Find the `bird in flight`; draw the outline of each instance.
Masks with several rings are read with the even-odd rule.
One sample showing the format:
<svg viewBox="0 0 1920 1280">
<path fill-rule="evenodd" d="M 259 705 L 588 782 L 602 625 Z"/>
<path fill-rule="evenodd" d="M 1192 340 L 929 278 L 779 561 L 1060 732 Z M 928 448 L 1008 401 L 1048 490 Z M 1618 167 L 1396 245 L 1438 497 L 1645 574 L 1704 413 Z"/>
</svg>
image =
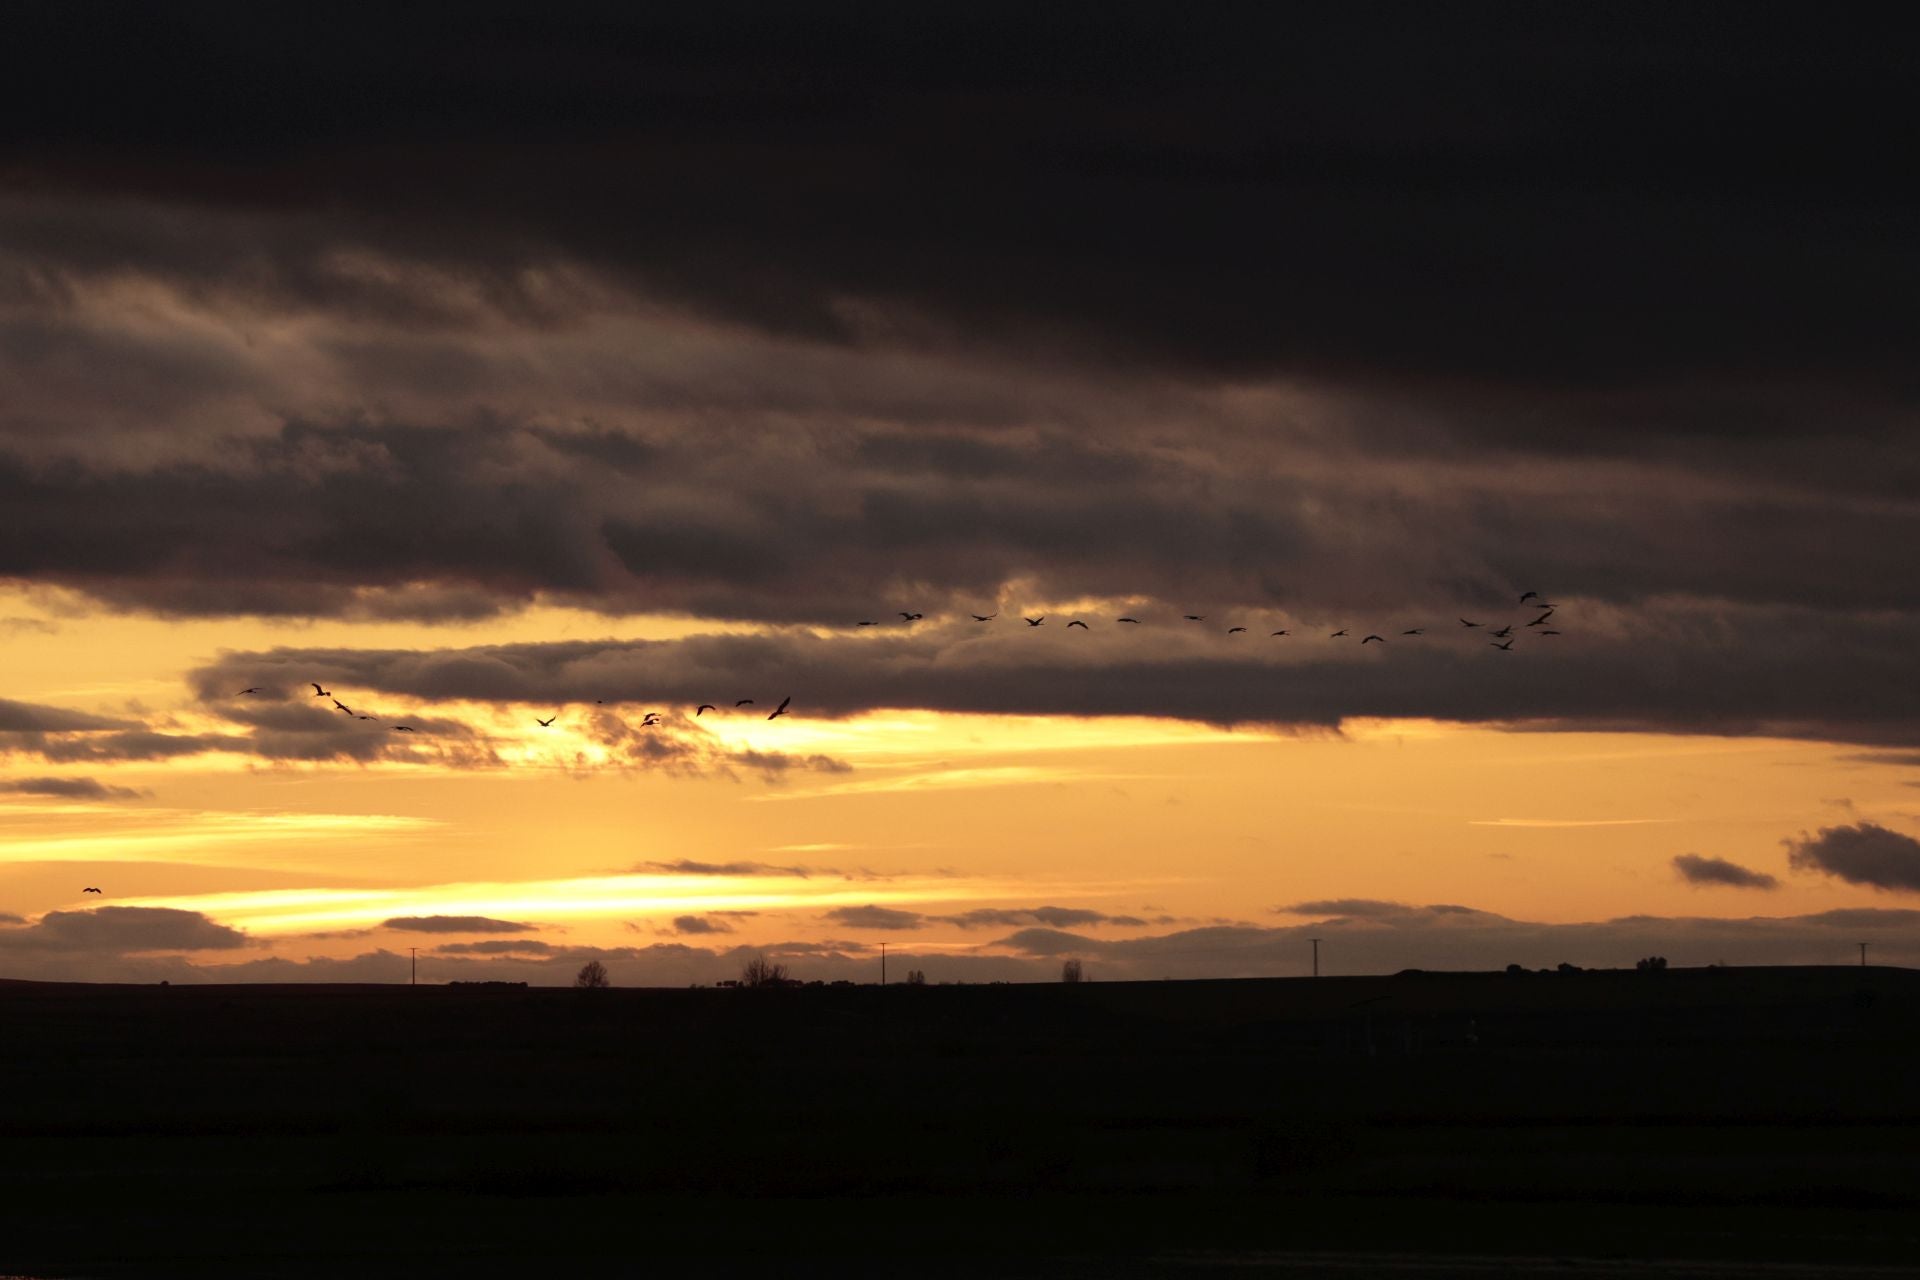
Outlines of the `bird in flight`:
<svg viewBox="0 0 1920 1280">
<path fill-rule="evenodd" d="M 1555 636 L 1563 634 L 1557 630 L 1548 629 L 1540 631 L 1538 635 L 1545 636 Z"/>
<path fill-rule="evenodd" d="M 1467 620 L 1463 618 L 1458 619 L 1464 627 L 1471 628 L 1481 627 L 1483 624 L 1479 622 Z"/>
<path fill-rule="evenodd" d="M 331 700 L 336 708 L 348 714 L 353 714 L 350 709 L 336 698 L 332 698 Z"/>
<path fill-rule="evenodd" d="M 1243 633 L 1248 629 L 1244 626 L 1237 626 L 1227 629 L 1226 634 L 1230 634 Z"/>
<path fill-rule="evenodd" d="M 969 615 L 977 622 L 983 622 L 990 621 L 997 617 L 997 613 L 990 615 Z"/>
<path fill-rule="evenodd" d="M 1370 634 L 1361 641 L 1362 645 L 1371 642 L 1379 642 L 1384 643 L 1384 638 L 1376 634 Z"/>
<path fill-rule="evenodd" d="M 791 701 L 791 694 L 783 699 L 779 705 L 767 718 L 769 721 L 785 714 Z"/>
<path fill-rule="evenodd" d="M 557 718 L 557 713 L 556 716 L 544 719 L 536 718 L 536 723 L 542 727 L 550 727 Z"/>
<path fill-rule="evenodd" d="M 700 716 L 707 710 L 717 710 L 714 704 L 699 704 L 696 710 L 696 717 Z"/>
<path fill-rule="evenodd" d="M 310 682 L 315 690 L 315 696 L 319 697 L 323 696 L 328 697 L 332 697 L 332 692 L 322 688 L 320 684 L 316 682 Z"/>
<path fill-rule="evenodd" d="M 400 732 L 407 732 L 412 733 L 417 731 L 413 727 L 404 725 L 393 726 L 393 731 Z"/>
<path fill-rule="evenodd" d="M 1402 632 L 1403 636 L 1421 636 L 1425 628 L 1414 628 Z"/>
<path fill-rule="evenodd" d="M 1527 624 L 1530 627 L 1535 627 L 1543 625 L 1552 615 L 1555 611 L 1553 607 L 1549 607 L 1541 615 Z"/>
<path fill-rule="evenodd" d="M 1492 643 L 1491 646 L 1504 651 L 1510 651 L 1514 643 L 1512 639 L 1508 639 L 1503 643 Z"/>
<path fill-rule="evenodd" d="M 1528 591 L 1519 596 L 1519 603 L 1524 604 L 1531 599 L 1536 600 L 1540 598 L 1538 593 L 1534 591 Z"/>
<path fill-rule="evenodd" d="M 97 887 L 83 887 L 83 893 L 102 894 L 103 891 Z"/>
<path fill-rule="evenodd" d="M 1078 627 L 1085 629 L 1090 629 L 1087 624 L 1083 621 L 1075 619 L 1067 624 L 1067 628 Z"/>
<path fill-rule="evenodd" d="M 1269 634 L 1273 637 L 1284 637 L 1290 635 L 1290 631 L 1282 629 Z"/>
<path fill-rule="evenodd" d="M 643 718 L 642 727 L 652 727 L 660 723 L 659 713 L 653 712 L 646 712 Z"/>
<path fill-rule="evenodd" d="M 362 721 L 371 721 L 378 718 L 370 714 L 356 714 L 355 719 Z"/>
<path fill-rule="evenodd" d="M 1329 638 L 1337 638 L 1348 635 L 1349 633 L 1347 629 L 1343 628 L 1333 633 L 1332 632 Z"/>
<path fill-rule="evenodd" d="M 1512 628 L 1511 623 L 1500 629 L 1489 633 L 1497 638 L 1507 638 L 1511 636 Z"/>
<path fill-rule="evenodd" d="M 1022 618 L 1030 627 L 1037 627 L 1043 624 L 1045 617 L 1044 615 L 1038 618 Z"/>
<path fill-rule="evenodd" d="M 902 611 L 898 614 L 903 620 L 909 622 L 921 620 L 923 616 L 921 613 L 910 613 Z"/>
<path fill-rule="evenodd" d="M 867 627 L 876 625 L 876 623 L 870 620 L 863 620 L 856 623 L 857 627 Z"/>
<path fill-rule="evenodd" d="M 733 704 L 737 707 L 753 705 L 755 699 L 747 698 L 738 700 Z"/>
<path fill-rule="evenodd" d="M 1119 623 L 1140 625 L 1139 620 L 1131 617 L 1121 617 L 1115 620 Z"/>
<path fill-rule="evenodd" d="M 1203 615 L 1183 615 L 1184 620 L 1199 622 L 1205 620 Z"/>
<path fill-rule="evenodd" d="M 259 694 L 262 690 L 258 687 L 249 687 L 238 692 L 235 696 L 243 696 Z"/>
</svg>

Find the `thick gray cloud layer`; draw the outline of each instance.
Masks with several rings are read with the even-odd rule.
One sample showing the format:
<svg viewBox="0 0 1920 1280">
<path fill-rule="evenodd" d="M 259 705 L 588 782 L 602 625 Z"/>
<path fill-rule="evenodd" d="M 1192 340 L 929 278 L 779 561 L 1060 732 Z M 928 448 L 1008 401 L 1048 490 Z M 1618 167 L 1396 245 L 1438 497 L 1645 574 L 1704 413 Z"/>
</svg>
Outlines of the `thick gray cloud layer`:
<svg viewBox="0 0 1920 1280">
<path fill-rule="evenodd" d="M 1865 884 L 1879 890 L 1920 892 L 1920 841 L 1869 821 L 1858 824 L 1821 828 L 1817 834 L 1785 841 L 1791 865 L 1796 869 L 1823 872 L 1855 884 Z"/>
<path fill-rule="evenodd" d="M 1674 856 L 1672 863 L 1678 875 L 1691 884 L 1709 886 L 1721 886 L 1770 890 L 1780 887 L 1778 878 L 1768 873 L 1757 871 L 1724 859 L 1693 854 L 1682 854 Z"/>
<path fill-rule="evenodd" d="M 1066 630 L 1064 614 L 1035 629 L 1006 614 L 990 623 L 933 620 L 827 634 L 790 630 L 754 635 L 704 635 L 676 641 L 591 641 L 453 650 L 282 650 L 228 655 L 191 677 L 201 697 L 217 698 L 237 680 L 288 686 L 302 671 L 388 695 L 560 704 L 572 703 L 693 704 L 749 692 L 764 702 L 794 695 L 794 714 L 840 716 L 885 706 L 1002 713 L 1171 716 L 1212 722 L 1335 725 L 1348 717 L 1407 716 L 1528 726 L 1777 735 L 1875 743 L 1920 743 L 1920 684 L 1907 679 L 1913 652 L 1920 651 L 1920 615 L 1853 628 L 1811 611 L 1752 611 L 1737 637 L 1717 611 L 1674 605 L 1629 616 L 1591 605 L 1589 629 L 1546 638 L 1529 632 L 1523 610 L 1484 613 L 1475 629 L 1440 611 L 1338 619 L 1350 634 L 1340 642 L 1289 614 L 1232 613 L 1192 625 L 1165 609 L 1133 609 L 1143 625 L 1116 624 L 1111 613 L 1092 613 L 1093 630 Z M 1497 651 L 1485 633 L 1518 615 L 1513 651 Z M 1368 627 L 1392 638 L 1362 649 L 1355 640 Z M 1227 636 L 1222 623 L 1244 618 L 1250 634 Z M 1852 661 L 1836 666 L 1827 650 L 1851 645 Z M 1406 638 L 1402 624 L 1425 624 L 1426 635 Z"/>
<path fill-rule="evenodd" d="M 1462 14 L 1409 3 L 1309 13 L 1258 6 L 1043 11 L 991 3 L 934 14 L 847 6 L 742 14 L 727 6 L 506 20 L 480 6 L 462 24 L 350 5 L 323 28 L 227 5 L 122 15 L 106 30 L 53 5 L 25 10 L 0 71 L 0 158 L 36 190 L 169 200 L 272 231 L 207 238 L 174 221 L 132 238 L 109 221 L 50 227 L 25 245 L 89 266 L 136 260 L 193 278 L 216 275 L 283 298 L 426 326 L 460 321 L 469 308 L 415 297 L 406 276 L 353 271 L 336 246 L 375 242 L 450 274 L 475 270 L 472 305 L 537 324 L 555 319 L 554 294 L 523 275 L 552 256 L 586 260 L 681 303 L 782 334 L 845 341 L 877 328 L 1046 344 L 1092 358 L 1234 374 L 1279 369 L 1433 385 L 1591 391 L 1734 376 L 1854 381 L 1896 395 L 1915 332 L 1902 289 L 1914 247 L 1896 231 L 1914 196 L 1910 176 L 1887 163 L 1915 119 L 1902 24 L 1811 24 L 1758 12 L 1732 29 L 1713 12 L 1624 3 L 1596 13 L 1497 5 Z"/>
</svg>

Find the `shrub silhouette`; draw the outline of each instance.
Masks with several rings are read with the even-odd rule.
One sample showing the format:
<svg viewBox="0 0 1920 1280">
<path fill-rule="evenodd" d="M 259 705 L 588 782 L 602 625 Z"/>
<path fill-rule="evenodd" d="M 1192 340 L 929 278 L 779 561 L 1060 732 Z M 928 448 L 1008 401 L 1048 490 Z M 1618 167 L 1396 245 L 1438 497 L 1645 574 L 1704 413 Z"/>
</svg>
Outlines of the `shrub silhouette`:
<svg viewBox="0 0 1920 1280">
<path fill-rule="evenodd" d="M 741 972 L 740 987 L 782 986 L 789 981 L 787 969 L 784 964 L 768 961 L 764 955 L 756 955 L 745 963 Z"/>
<path fill-rule="evenodd" d="M 1083 981 L 1083 970 L 1081 960 L 1077 959 L 1067 959 L 1063 965 L 1061 980 L 1066 983 L 1079 983 Z"/>
</svg>

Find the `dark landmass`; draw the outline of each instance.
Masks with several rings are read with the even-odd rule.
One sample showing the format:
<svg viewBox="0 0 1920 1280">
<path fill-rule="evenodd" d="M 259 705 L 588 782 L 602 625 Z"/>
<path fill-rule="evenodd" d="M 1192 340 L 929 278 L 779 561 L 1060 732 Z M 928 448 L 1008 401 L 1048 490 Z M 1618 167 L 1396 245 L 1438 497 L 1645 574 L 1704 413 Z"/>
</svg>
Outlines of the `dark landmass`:
<svg viewBox="0 0 1920 1280">
<path fill-rule="evenodd" d="M 39 1275 L 628 1275 L 722 1263 L 774 1274 L 1054 1275 L 1233 1274 L 1745 1274 L 1764 1260 L 1784 1275 L 1901 1273 L 1920 1257 L 1920 972 L 1875 967 L 1490 974 L 1115 984 L 584 991 L 509 987 L 0 985 L 0 1270 Z"/>
</svg>

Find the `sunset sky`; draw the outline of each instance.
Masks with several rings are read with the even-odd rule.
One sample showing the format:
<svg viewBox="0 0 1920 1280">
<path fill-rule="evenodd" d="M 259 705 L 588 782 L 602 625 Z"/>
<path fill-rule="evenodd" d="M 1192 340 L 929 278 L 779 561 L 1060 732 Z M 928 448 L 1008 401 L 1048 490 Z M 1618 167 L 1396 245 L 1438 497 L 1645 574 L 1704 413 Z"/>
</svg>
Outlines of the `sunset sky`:
<svg viewBox="0 0 1920 1280">
<path fill-rule="evenodd" d="M 1053 980 L 1072 956 L 1096 979 L 1303 974 L 1319 937 L 1323 970 L 1790 963 L 1920 962 L 1920 306 L 1915 94 L 1907 42 L 1853 21 L 1803 26 L 1705 6 L 950 7 L 588 6 L 433 15 L 356 5 L 311 14 L 212 4 L 125 11 L 12 6 L 0 73 L 0 978 L 404 982 L 496 978 L 560 984 L 598 957 L 619 985 L 715 983 L 763 953 L 810 980 L 897 978 Z"/>
</svg>

